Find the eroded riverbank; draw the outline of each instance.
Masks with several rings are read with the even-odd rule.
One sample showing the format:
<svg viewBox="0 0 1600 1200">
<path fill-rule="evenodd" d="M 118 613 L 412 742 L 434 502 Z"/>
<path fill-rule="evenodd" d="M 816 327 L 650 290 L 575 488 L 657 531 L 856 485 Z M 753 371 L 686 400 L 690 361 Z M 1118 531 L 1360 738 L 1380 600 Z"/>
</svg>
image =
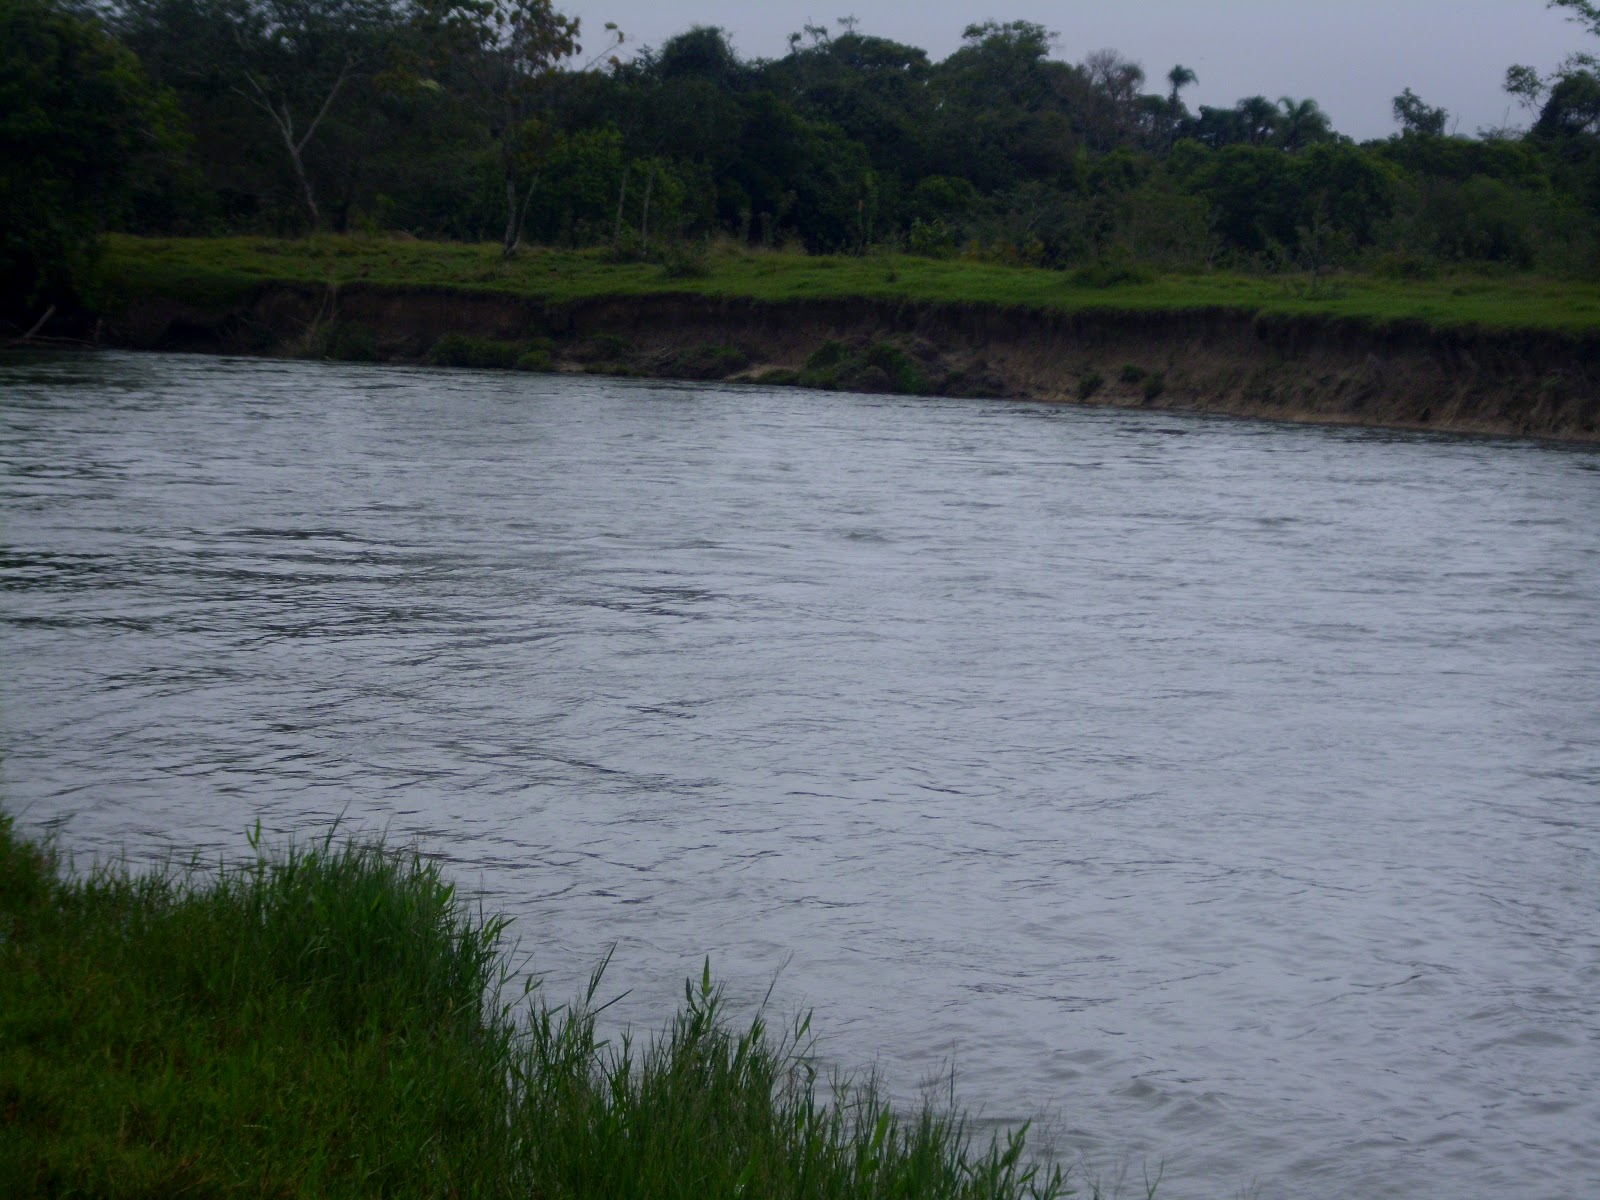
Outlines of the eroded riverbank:
<svg viewBox="0 0 1600 1200">
<path fill-rule="evenodd" d="M 1439 329 L 1419 322 L 1376 323 L 1332 316 L 1254 314 L 1222 308 L 1164 312 L 1093 311 L 1065 313 L 982 304 L 840 299 L 770 301 L 673 294 L 603 297 L 556 303 L 533 297 L 359 283 L 338 287 L 265 284 L 240 300 L 210 306 L 149 297 L 101 326 L 100 337 L 115 345 L 144 349 L 423 361 L 443 337 L 455 336 L 533 348 L 536 363 L 558 370 L 671 378 L 817 384 L 854 390 L 1016 398 L 1211 413 L 1328 424 L 1390 427 L 1590 442 L 1600 440 L 1600 335 L 1524 330 Z"/>
</svg>

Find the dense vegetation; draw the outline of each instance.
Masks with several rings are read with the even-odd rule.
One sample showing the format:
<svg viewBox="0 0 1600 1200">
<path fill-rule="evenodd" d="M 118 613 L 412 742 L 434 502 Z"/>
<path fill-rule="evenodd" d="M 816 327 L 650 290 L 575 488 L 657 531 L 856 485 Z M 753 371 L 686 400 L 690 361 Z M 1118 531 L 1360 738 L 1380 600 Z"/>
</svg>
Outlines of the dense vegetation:
<svg viewBox="0 0 1600 1200">
<path fill-rule="evenodd" d="M 928 1110 L 900 1121 L 871 1086 L 820 1081 L 806 1054 L 806 1023 L 772 1034 L 760 1018 L 732 1028 L 708 974 L 689 988 L 677 1018 L 647 1047 L 596 1035 L 593 994 L 575 1007 L 549 1007 L 535 989 L 520 1006 L 505 1004 L 504 920 L 475 917 L 429 861 L 369 844 L 333 844 L 266 854 L 233 868 L 132 874 L 114 868 L 71 877 L 0 815 L 0 1173 L 9 1196 L 536 1196 L 624 1200 L 628 1197 L 1011 1197 L 1065 1195 L 1062 1176 L 1027 1163 L 1021 1134 L 974 1149 L 960 1121 Z"/>
<path fill-rule="evenodd" d="M 1455 267 L 1600 276 L 1600 77 L 1594 57 L 1580 52 L 1547 74 L 1521 64 L 1508 69 L 1505 87 L 1526 106 L 1529 128 L 1452 133 L 1450 115 L 1407 90 L 1394 99 L 1395 135 L 1355 145 L 1311 98 L 1246 96 L 1229 108 L 1187 107 L 1194 72 L 1179 64 L 1154 81 L 1136 62 L 1105 50 L 1069 63 L 1049 30 L 1025 21 L 975 23 L 946 60 L 841 23 L 836 30 L 808 25 L 776 60 L 742 60 L 721 30 L 700 26 L 625 58 L 617 31 L 582 48 L 577 21 L 538 0 L 1 0 L 0 263 L 13 322 L 65 291 L 89 229 L 161 235 L 401 230 L 422 238 L 605 248 L 617 258 L 659 257 L 674 245 L 721 236 L 747 245 L 840 254 L 882 251 L 1027 266 L 1311 272 L 1342 268 L 1413 278 Z M 1600 8 L 1586 0 L 1548 0 L 1599 36 Z"/>
</svg>

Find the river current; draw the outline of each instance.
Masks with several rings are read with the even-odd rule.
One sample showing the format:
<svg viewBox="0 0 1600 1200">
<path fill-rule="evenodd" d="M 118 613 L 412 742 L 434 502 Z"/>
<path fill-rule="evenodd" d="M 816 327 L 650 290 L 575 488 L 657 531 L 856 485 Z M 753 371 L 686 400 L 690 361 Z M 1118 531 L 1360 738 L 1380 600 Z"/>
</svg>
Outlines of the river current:
<svg viewBox="0 0 1600 1200">
<path fill-rule="evenodd" d="M 335 822 L 419 843 L 504 913 L 552 998 L 566 998 L 613 946 L 604 994 L 629 993 L 608 1015 L 646 1030 L 662 1024 L 706 955 L 738 1007 L 813 1008 L 824 1061 L 877 1069 L 897 1098 L 948 1087 L 987 1124 L 1035 1120 L 1033 1140 L 1133 1195 L 1160 1172 L 1160 1197 L 1555 1199 L 1600 1195 L 1600 459 L 1595 449 L 1016 403 L 243 360 L 108 355 L 0 358 L 0 792 L 26 831 L 53 829 L 76 858 L 247 855 L 246 827 L 307 839 Z"/>
</svg>

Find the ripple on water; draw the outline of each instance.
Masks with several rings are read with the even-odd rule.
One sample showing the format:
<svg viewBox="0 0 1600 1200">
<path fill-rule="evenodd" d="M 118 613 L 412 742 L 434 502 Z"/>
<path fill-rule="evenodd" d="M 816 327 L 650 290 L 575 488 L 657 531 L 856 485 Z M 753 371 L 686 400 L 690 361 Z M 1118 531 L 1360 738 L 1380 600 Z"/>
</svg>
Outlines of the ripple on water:
<svg viewBox="0 0 1600 1200">
<path fill-rule="evenodd" d="M 233 360 L 106 356 L 0 359 L 0 645 L 5 655 L 0 772 L 8 804 L 80 853 L 239 852 L 248 824 L 305 836 L 336 821 L 418 840 L 517 922 L 549 991 L 566 995 L 613 945 L 617 1019 L 658 1025 L 708 953 L 739 1002 L 816 1007 L 825 1063 L 878 1066 L 901 1097 L 954 1088 L 988 1129 L 1037 1117 L 1051 1144 L 1137 1195 L 1147 1171 L 1169 1197 L 1407 1195 L 1573 1197 L 1600 1176 L 1594 889 L 1600 813 L 1600 540 L 1593 450 L 1040 406 Z"/>
</svg>

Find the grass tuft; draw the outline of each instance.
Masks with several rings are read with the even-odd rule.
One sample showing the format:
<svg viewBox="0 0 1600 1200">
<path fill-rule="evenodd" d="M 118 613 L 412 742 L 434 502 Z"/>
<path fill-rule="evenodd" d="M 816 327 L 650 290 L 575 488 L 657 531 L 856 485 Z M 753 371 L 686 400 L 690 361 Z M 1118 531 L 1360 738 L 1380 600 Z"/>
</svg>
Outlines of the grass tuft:
<svg viewBox="0 0 1600 1200">
<path fill-rule="evenodd" d="M 473 913 L 430 860 L 373 843 L 333 841 L 267 852 L 255 830 L 252 859 L 208 873 L 191 867 L 136 875 L 116 866 L 65 877 L 51 854 L 21 839 L 0 813 L 0 1172 L 10 1195 L 139 1197 L 177 1194 L 307 1196 L 785 1197 L 1050 1197 L 1068 1194 L 1062 1172 L 1027 1158 L 1024 1131 L 976 1144 L 961 1117 L 928 1109 L 902 1119 L 870 1083 L 818 1082 L 806 1018 L 773 1033 L 762 1013 L 742 1027 L 731 1022 L 707 964 L 668 1028 L 641 1048 L 628 1035 L 610 1044 L 595 1032 L 603 965 L 578 1003 L 551 1007 L 530 987 L 521 1006 L 507 1001 L 506 920 Z"/>
</svg>

